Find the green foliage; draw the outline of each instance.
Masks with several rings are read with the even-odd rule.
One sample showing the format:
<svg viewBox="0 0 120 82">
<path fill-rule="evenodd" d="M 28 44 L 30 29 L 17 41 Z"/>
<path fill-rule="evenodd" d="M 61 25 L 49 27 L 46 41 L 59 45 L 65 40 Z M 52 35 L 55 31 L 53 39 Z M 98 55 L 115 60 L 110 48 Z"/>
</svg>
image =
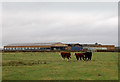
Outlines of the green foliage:
<svg viewBox="0 0 120 82">
<path fill-rule="evenodd" d="M 91 61 L 82 61 L 84 60 L 79 61 L 78 62 L 73 54 L 75 52 L 72 52 L 72 56 L 69 62 L 67 62 L 67 59 L 63 60 L 62 59 L 58 52 L 19 52 L 17 53 L 3 53 L 2 55 L 3 61 L 2 59 L 3 64 L 2 69 L 3 72 L 2 77 L 3 80 L 118 80 L 118 54 L 115 52 L 94 52 Z"/>
</svg>

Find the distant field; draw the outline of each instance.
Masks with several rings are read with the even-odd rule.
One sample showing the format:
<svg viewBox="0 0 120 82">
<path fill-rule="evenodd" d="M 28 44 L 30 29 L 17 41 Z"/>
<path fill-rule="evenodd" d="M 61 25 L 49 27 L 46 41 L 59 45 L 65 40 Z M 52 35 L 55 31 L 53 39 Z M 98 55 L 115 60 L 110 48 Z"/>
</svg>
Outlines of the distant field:
<svg viewBox="0 0 120 82">
<path fill-rule="evenodd" d="M 5 80 L 118 80 L 118 54 L 115 52 L 95 52 L 94 51 L 93 56 L 91 61 L 77 61 L 74 55 L 72 53 L 72 57 L 69 62 L 67 62 L 67 58 L 64 62 L 58 52 L 17 52 L 15 53 L 3 53 L 2 58 L 3 65 L 2 70 L 2 79 Z"/>
</svg>

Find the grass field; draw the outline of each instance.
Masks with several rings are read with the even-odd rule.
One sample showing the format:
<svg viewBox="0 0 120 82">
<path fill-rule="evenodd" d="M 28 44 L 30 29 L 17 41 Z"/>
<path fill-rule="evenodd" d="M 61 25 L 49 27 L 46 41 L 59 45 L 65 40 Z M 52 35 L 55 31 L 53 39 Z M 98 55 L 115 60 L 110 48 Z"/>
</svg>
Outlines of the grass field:
<svg viewBox="0 0 120 82">
<path fill-rule="evenodd" d="M 67 59 L 63 61 L 61 57 L 58 52 L 18 52 L 14 53 L 2 53 L 2 65 L 3 63 L 2 70 L 2 79 L 5 80 L 118 80 L 118 54 L 115 52 L 94 52 L 91 61 L 77 61 L 74 55 L 72 53 L 72 57 L 68 63 L 67 60 Z"/>
</svg>

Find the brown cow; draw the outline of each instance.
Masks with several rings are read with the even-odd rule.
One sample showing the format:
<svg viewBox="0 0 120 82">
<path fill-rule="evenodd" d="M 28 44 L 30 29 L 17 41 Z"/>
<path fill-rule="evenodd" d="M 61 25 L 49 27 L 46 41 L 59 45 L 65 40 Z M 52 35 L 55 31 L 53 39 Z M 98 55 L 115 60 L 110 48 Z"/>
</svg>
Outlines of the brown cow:
<svg viewBox="0 0 120 82">
<path fill-rule="evenodd" d="M 68 62 L 70 57 L 71 59 L 71 53 L 69 52 L 62 52 L 60 53 L 63 59 L 67 58 L 67 60 Z"/>
<path fill-rule="evenodd" d="M 85 55 L 82 53 L 77 53 L 73 54 L 75 55 L 77 60 L 79 60 L 80 57 L 80 61 L 82 57 L 84 61 L 84 59 Z"/>
</svg>

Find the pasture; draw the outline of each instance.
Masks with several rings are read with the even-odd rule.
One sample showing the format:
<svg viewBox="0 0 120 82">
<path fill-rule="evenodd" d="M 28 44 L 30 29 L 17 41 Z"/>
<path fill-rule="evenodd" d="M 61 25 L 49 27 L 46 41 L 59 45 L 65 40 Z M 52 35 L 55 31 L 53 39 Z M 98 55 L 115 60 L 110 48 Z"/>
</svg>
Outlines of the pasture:
<svg viewBox="0 0 120 82">
<path fill-rule="evenodd" d="M 71 58 L 69 62 L 67 62 L 67 59 L 63 60 L 62 59 L 58 52 L 12 52 L 8 53 L 8 52 L 5 53 L 6 52 L 2 53 L 2 79 L 5 80 L 118 80 L 118 53 L 114 52 L 93 52 L 92 60 L 90 61 L 85 61 L 81 60 L 77 61 L 75 56 L 73 55 L 73 51 L 71 57 Z"/>
</svg>

